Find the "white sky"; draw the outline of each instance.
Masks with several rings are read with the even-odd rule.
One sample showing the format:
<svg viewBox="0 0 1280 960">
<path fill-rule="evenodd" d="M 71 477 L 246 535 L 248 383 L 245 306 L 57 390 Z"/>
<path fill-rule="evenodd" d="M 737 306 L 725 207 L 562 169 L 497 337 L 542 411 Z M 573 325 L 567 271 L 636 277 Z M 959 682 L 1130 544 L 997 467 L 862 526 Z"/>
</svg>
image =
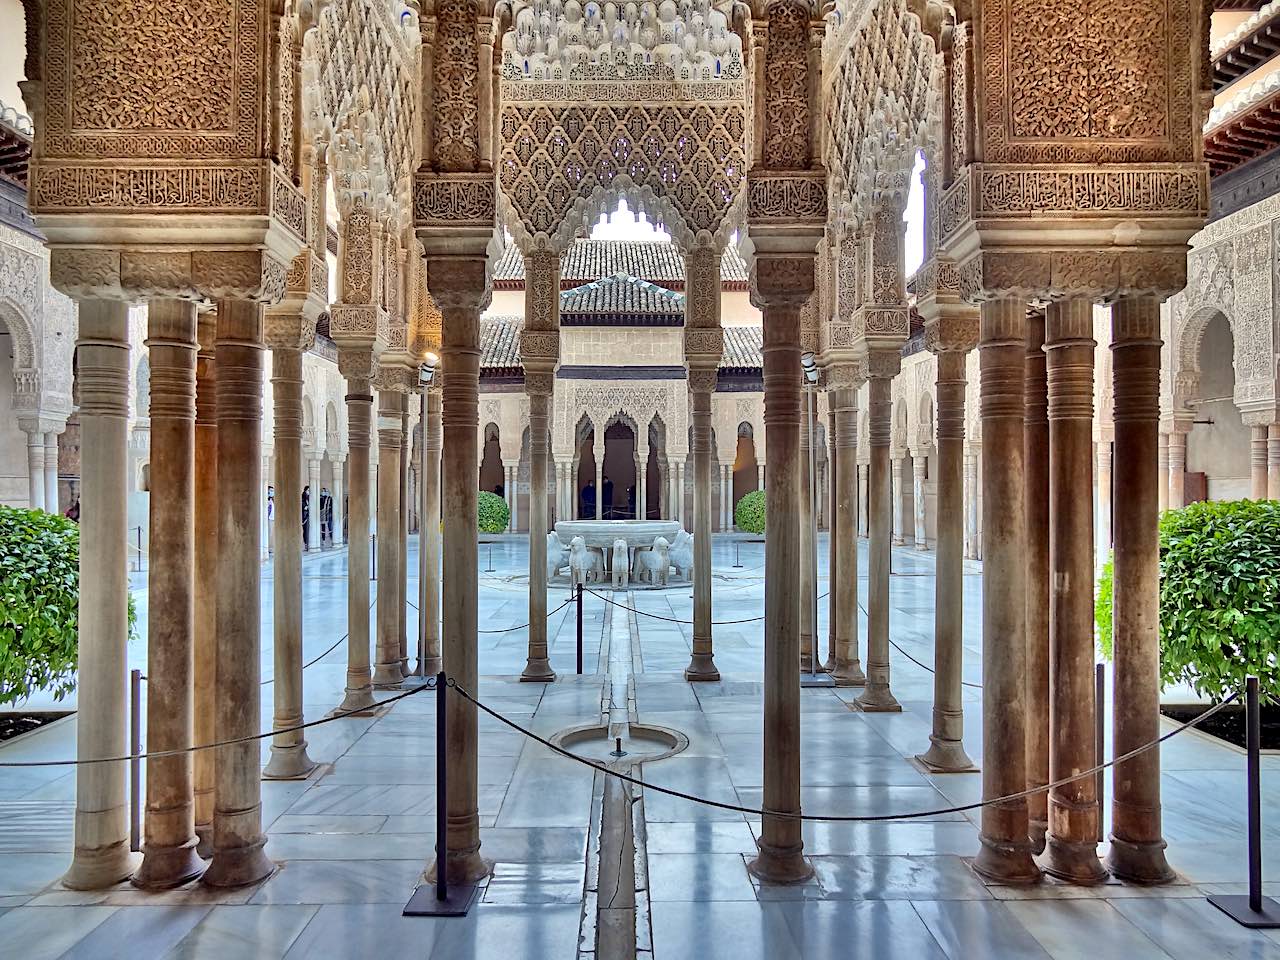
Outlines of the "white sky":
<svg viewBox="0 0 1280 960">
<path fill-rule="evenodd" d="M 907 224 L 905 236 L 905 267 L 908 277 L 916 272 L 924 259 L 924 189 L 922 177 L 925 165 L 923 153 L 917 153 L 904 218 Z M 592 230 L 590 238 L 596 240 L 631 241 L 670 241 L 670 234 L 656 228 L 643 214 L 637 215 L 628 208 L 625 199 L 620 199 L 618 208 L 613 214 L 602 217 Z"/>
</svg>

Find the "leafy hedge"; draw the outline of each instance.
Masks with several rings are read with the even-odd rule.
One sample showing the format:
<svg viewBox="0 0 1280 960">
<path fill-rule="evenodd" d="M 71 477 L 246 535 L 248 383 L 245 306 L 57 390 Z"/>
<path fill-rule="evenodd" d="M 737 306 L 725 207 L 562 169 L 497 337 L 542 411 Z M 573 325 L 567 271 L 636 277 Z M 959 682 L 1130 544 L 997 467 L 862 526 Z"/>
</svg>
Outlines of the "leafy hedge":
<svg viewBox="0 0 1280 960">
<path fill-rule="evenodd" d="M 481 533 L 500 533 L 506 530 L 510 519 L 509 507 L 504 499 L 491 492 L 485 491 L 480 491 L 478 497 L 478 528 Z"/>
<path fill-rule="evenodd" d="M 766 519 L 766 500 L 764 491 L 758 490 L 746 494 L 738 501 L 734 513 L 734 522 L 738 529 L 749 533 L 760 534 L 765 533 Z"/>
<path fill-rule="evenodd" d="M 59 700 L 73 689 L 78 655 L 78 525 L 68 519 L 48 512 L 0 506 L 0 705 L 22 700 L 36 689 L 49 688 Z"/>
<path fill-rule="evenodd" d="M 1245 675 L 1258 674 L 1263 695 L 1280 700 L 1280 501 L 1206 501 L 1163 513 L 1160 523 L 1160 669 L 1163 684 L 1186 682 L 1200 694 L 1216 701 L 1243 688 Z M 1111 566 L 1109 562 L 1099 585 L 1096 615 L 1105 656 L 1111 655 Z"/>
</svg>

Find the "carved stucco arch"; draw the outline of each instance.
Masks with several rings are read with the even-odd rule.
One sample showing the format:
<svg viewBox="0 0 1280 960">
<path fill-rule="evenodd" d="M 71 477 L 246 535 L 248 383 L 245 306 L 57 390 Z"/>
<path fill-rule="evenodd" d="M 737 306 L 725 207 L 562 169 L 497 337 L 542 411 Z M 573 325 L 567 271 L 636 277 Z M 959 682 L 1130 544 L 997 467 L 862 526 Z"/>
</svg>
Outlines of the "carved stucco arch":
<svg viewBox="0 0 1280 960">
<path fill-rule="evenodd" d="M 1201 370 L 1199 358 L 1201 345 L 1208 326 L 1216 317 L 1221 316 L 1226 320 L 1233 339 L 1233 347 L 1238 337 L 1237 325 L 1230 309 L 1221 303 L 1203 301 L 1189 309 L 1175 333 L 1176 345 L 1174 352 L 1174 377 L 1172 389 L 1175 408 L 1185 408 L 1198 390 Z M 1236 379 L 1235 360 L 1232 356 L 1233 379 Z"/>
<path fill-rule="evenodd" d="M 14 371 L 23 370 L 38 371 L 39 367 L 35 350 L 35 323 L 23 305 L 9 297 L 0 297 L 0 324 L 6 328 L 12 340 L 14 352 L 13 367 Z"/>
</svg>

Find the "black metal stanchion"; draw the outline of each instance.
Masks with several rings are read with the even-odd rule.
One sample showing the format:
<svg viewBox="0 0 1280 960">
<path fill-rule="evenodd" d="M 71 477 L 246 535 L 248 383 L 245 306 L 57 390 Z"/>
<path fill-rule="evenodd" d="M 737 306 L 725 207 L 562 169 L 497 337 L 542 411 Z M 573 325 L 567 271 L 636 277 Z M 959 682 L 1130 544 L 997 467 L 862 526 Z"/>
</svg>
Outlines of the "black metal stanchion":
<svg viewBox="0 0 1280 960">
<path fill-rule="evenodd" d="M 141 737 L 141 684 L 142 676 L 140 670 L 134 668 L 130 673 L 130 752 L 131 758 L 129 762 L 130 788 L 130 850 L 137 853 L 141 848 Z"/>
<path fill-rule="evenodd" d="M 488 549 L 487 554 L 488 559 L 487 562 L 487 566 L 484 572 L 489 573 L 495 572 L 492 563 L 492 551 L 493 541 L 491 540 L 487 542 Z"/>
<path fill-rule="evenodd" d="M 735 562 L 732 566 L 736 569 L 740 569 L 743 566 L 740 561 L 740 541 L 735 541 Z"/>
<path fill-rule="evenodd" d="M 1246 680 L 1246 718 L 1249 888 L 1248 895 L 1211 895 L 1207 900 L 1242 925 L 1251 928 L 1280 928 L 1280 902 L 1262 895 L 1262 872 L 1260 778 L 1260 748 L 1261 730 L 1259 698 L 1259 682 L 1257 676 L 1248 676 Z"/>
<path fill-rule="evenodd" d="M 576 672 L 580 676 L 583 672 L 583 584 L 578 583 L 576 591 Z"/>
<path fill-rule="evenodd" d="M 402 912 L 403 916 L 460 917 L 467 915 L 478 890 L 476 884 L 462 884 L 450 885 L 446 874 L 448 789 L 447 776 L 447 676 L 443 670 L 435 676 L 437 713 L 436 728 L 436 776 L 437 798 L 436 802 L 435 881 L 433 885 L 421 884 L 414 892 Z"/>
<path fill-rule="evenodd" d="M 1104 762 L 1105 750 L 1105 665 L 1099 662 L 1095 667 L 1095 764 L 1100 766 Z M 1099 769 L 1095 775 L 1096 784 L 1095 788 L 1097 802 L 1099 806 L 1098 829 L 1097 838 L 1099 842 L 1105 841 L 1103 820 L 1105 780 L 1105 770 Z"/>
</svg>

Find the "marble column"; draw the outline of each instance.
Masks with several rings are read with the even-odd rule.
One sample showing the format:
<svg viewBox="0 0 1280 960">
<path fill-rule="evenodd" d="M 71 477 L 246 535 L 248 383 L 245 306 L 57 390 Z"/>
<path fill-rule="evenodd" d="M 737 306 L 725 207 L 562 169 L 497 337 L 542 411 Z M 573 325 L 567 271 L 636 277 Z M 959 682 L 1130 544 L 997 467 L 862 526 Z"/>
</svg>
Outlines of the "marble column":
<svg viewBox="0 0 1280 960">
<path fill-rule="evenodd" d="M 323 546 L 320 531 L 320 503 L 321 467 L 322 461 L 320 455 L 313 455 L 308 460 L 308 473 L 306 482 L 309 488 L 309 511 L 307 527 L 307 550 L 313 552 L 321 550 Z M 285 524 L 282 529 L 301 529 L 301 522 L 291 528 Z M 277 501 L 280 496 L 278 483 L 277 485 Z M 302 371 L 299 365 L 299 377 Z"/>
<path fill-rule="evenodd" d="M 401 418 L 404 395 L 396 390 L 379 384 L 378 393 L 378 446 L 377 551 L 378 599 L 376 613 L 377 634 L 373 684 L 376 689 L 392 689 L 398 687 L 403 679 L 400 661 L 400 628 L 397 584 L 400 578 L 399 561 L 399 500 L 401 445 Z"/>
<path fill-rule="evenodd" d="M 224 739 L 255 737 L 260 730 L 260 612 L 260 516 L 262 511 L 261 456 L 263 372 L 263 308 L 253 302 L 225 299 L 219 302 L 217 344 L 218 518 L 219 522 L 216 615 L 217 643 L 217 735 Z M 266 841 L 262 828 L 260 744 L 256 739 L 220 748 L 216 760 L 213 856 L 202 879 L 206 884 L 223 887 L 247 885 L 269 876 L 276 867 L 263 851 Z"/>
<path fill-rule="evenodd" d="M 344 543 L 343 527 L 344 519 L 344 494 L 343 467 L 346 455 L 338 454 L 331 457 L 333 466 L 332 509 L 332 545 L 337 547 Z"/>
<path fill-rule="evenodd" d="M 1268 491 L 1268 425 L 1254 425 L 1251 429 L 1250 455 L 1251 499 L 1258 500 L 1267 499 Z M 1160 434 L 1162 448 L 1167 443 L 1165 435 Z M 1167 461 L 1167 447 L 1164 453 Z"/>
<path fill-rule="evenodd" d="M 27 433 L 27 460 L 29 480 L 29 505 L 31 509 L 42 510 L 46 509 L 44 473 L 45 450 L 43 434 L 37 421 Z"/>
<path fill-rule="evenodd" d="M 858 482 L 857 494 L 858 526 L 858 537 L 866 538 L 869 534 L 866 496 L 869 486 L 866 467 L 862 464 L 858 464 L 857 470 Z"/>
<path fill-rule="evenodd" d="M 1112 530 L 1112 442 L 1104 439 L 1096 444 L 1096 479 L 1095 483 L 1097 492 L 1095 545 L 1094 555 L 1095 581 L 1111 550 Z"/>
<path fill-rule="evenodd" d="M 800 521 L 800 557 L 799 561 L 800 579 L 800 662 L 803 673 L 815 673 L 819 668 L 816 638 L 816 615 L 814 599 L 816 595 L 816 573 L 814 569 L 814 510 L 815 504 L 811 498 L 813 477 L 811 472 L 810 449 L 812 434 L 809 387 L 802 386 L 801 400 L 800 453 L 800 489 L 797 510 Z"/>
<path fill-rule="evenodd" d="M 1162 513 L 1169 508 L 1169 434 L 1161 431 L 1158 438 L 1158 451 L 1157 455 L 1158 471 L 1158 509 Z"/>
<path fill-rule="evenodd" d="M 150 363 L 150 414 L 151 458 L 149 512 L 149 541 L 153 563 L 148 573 L 148 601 L 155 615 L 148 618 L 146 751 L 154 754 L 190 747 L 193 738 L 194 444 L 195 361 L 197 345 L 196 305 L 188 301 L 162 299 L 149 302 L 147 347 Z M 205 866 L 197 854 L 194 827 L 192 754 L 149 757 L 146 762 L 146 803 L 142 862 L 132 882 L 142 888 L 162 889 L 180 885 L 200 875 Z"/>
<path fill-rule="evenodd" d="M 1187 433 L 1176 430 L 1169 435 L 1168 452 L 1168 509 L 1178 509 L 1186 505 L 1185 496 L 1185 478 Z"/>
<path fill-rule="evenodd" d="M 639 450 L 637 460 L 637 500 L 636 519 L 647 519 L 647 470 L 649 455 L 647 445 Z"/>
<path fill-rule="evenodd" d="M 1050 685 L 1049 616 L 1050 602 L 1049 549 L 1050 529 L 1049 434 L 1044 314 L 1036 312 L 1025 321 L 1023 464 L 1024 485 L 1023 489 L 1025 598 L 1024 606 L 1026 734 L 1025 738 L 1026 788 L 1045 787 L 1049 781 L 1049 693 Z M 1043 852 L 1048 824 L 1048 792 L 1043 790 L 1028 797 L 1029 834 L 1036 854 Z"/>
<path fill-rule="evenodd" d="M 410 486 L 409 460 L 412 454 L 408 407 L 410 394 L 405 393 L 401 399 L 401 451 L 399 467 L 397 541 L 396 605 L 398 624 L 399 665 L 402 677 L 409 676 L 409 652 L 407 626 L 408 567 L 407 556 Z"/>
<path fill-rule="evenodd" d="M 873 364 L 885 366 L 884 370 L 871 372 L 868 384 L 870 467 L 868 505 L 870 540 L 868 551 L 869 574 L 868 593 L 868 640 L 865 689 L 855 702 L 860 709 L 869 712 L 897 712 L 903 709 L 890 690 L 889 603 L 891 535 L 890 526 L 894 513 L 890 489 L 891 385 L 899 363 L 897 352 L 872 354 Z"/>
<path fill-rule="evenodd" d="M 765 463 L 762 461 L 757 463 L 757 490 L 765 491 Z"/>
<path fill-rule="evenodd" d="M 348 658 L 344 699 L 338 709 L 343 712 L 365 711 L 376 705 L 372 693 L 370 663 L 370 544 L 369 535 L 370 513 L 370 476 L 369 457 L 373 400 L 371 383 L 375 365 L 370 349 L 339 348 L 339 369 L 347 383 L 349 488 L 347 492 L 348 556 L 347 612 L 348 616 Z"/>
<path fill-rule="evenodd" d="M 1094 765 L 1097 760 L 1094 744 L 1094 695 L 1092 473 L 1093 365 L 1095 348 L 1091 301 L 1083 297 L 1052 302 L 1047 309 L 1045 346 L 1048 387 L 1050 502 L 1050 772 L 1051 783 Z M 1097 855 L 1100 810 L 1095 777 L 1084 777 L 1050 790 L 1044 869 L 1058 878 L 1079 882 L 1098 882 L 1107 876 Z"/>
<path fill-rule="evenodd" d="M 602 519 L 604 515 L 604 499 L 603 472 L 605 435 L 601 430 L 597 436 L 599 449 L 595 456 L 595 519 Z"/>
<path fill-rule="evenodd" d="M 268 342 L 271 347 L 276 520 L 283 531 L 297 531 L 301 525 L 303 406 L 302 352 L 307 341 L 305 317 L 272 316 L 268 323 Z M 302 544 L 298 536 L 286 535 L 278 538 L 273 567 L 273 730 L 290 730 L 303 722 L 303 635 Z M 307 752 L 304 731 L 277 733 L 271 742 L 271 757 L 262 775 L 269 779 L 303 779 L 316 767 Z M 319 549 L 319 460 L 311 459 L 310 541 L 314 549 Z"/>
<path fill-rule="evenodd" d="M 517 461 L 508 466 L 509 476 L 509 532 L 514 533 L 518 532 L 518 488 L 519 462 Z"/>
<path fill-rule="evenodd" d="M 442 669 L 440 622 L 440 526 L 441 518 L 440 495 L 440 463 L 442 442 L 441 425 L 441 400 L 439 387 L 434 385 L 426 391 L 422 477 L 422 522 L 420 538 L 420 664 L 419 675 L 432 676 Z M 437 366 L 437 378 L 441 372 Z"/>
<path fill-rule="evenodd" d="M 525 383 L 529 401 L 529 425 L 530 486 L 529 509 L 529 616 L 527 661 L 520 680 L 532 682 L 553 682 L 556 676 L 549 662 L 547 634 L 547 537 L 549 530 L 546 489 L 550 440 L 550 418 L 554 385 L 554 372 L 526 372 Z"/>
<path fill-rule="evenodd" d="M 913 458 L 913 482 L 914 544 L 917 550 L 928 550 L 926 521 L 925 487 L 928 459 L 922 452 L 917 451 Z"/>
<path fill-rule="evenodd" d="M 965 430 L 965 405 L 967 349 L 954 349 L 937 352 L 936 396 L 937 400 L 935 469 L 937 487 L 934 684 L 930 748 L 918 759 L 932 771 L 954 772 L 974 769 L 963 745 L 963 656 L 964 652 L 963 551 L 963 505 L 962 500 Z"/>
<path fill-rule="evenodd" d="M 1112 362 L 1115 442 L 1114 477 L 1117 491 L 1122 491 L 1124 509 L 1116 511 L 1114 533 L 1113 640 L 1114 662 L 1113 755 L 1120 756 L 1156 739 L 1160 735 L 1159 626 L 1159 545 L 1155 451 L 1158 433 L 1161 341 L 1159 300 L 1152 296 L 1122 300 L 1112 306 Z M 1148 884 L 1170 882 L 1175 876 L 1165 859 L 1161 822 L 1159 748 L 1147 751 L 1112 768 L 1112 825 L 1107 866 L 1116 877 L 1133 882 Z"/>
<path fill-rule="evenodd" d="M 831 420 L 832 449 L 834 456 L 834 495 L 833 522 L 830 536 L 834 557 L 830 581 L 830 607 L 834 636 L 830 671 L 837 686 L 862 686 L 866 681 L 858 651 L 858 621 L 857 617 L 858 565 L 856 532 L 857 464 L 857 380 L 851 373 L 828 371 L 830 380 L 842 378 L 842 386 L 832 386 L 828 395 Z"/>
<path fill-rule="evenodd" d="M 684 671 L 686 681 L 719 681 L 720 674 L 714 662 L 712 620 L 711 538 L 712 532 L 712 399 L 717 373 L 715 368 L 695 367 L 688 368 L 689 399 L 695 471 L 693 531 L 694 545 L 693 594 L 694 603 L 691 661 Z"/>
<path fill-rule="evenodd" d="M 753 299 L 763 312 L 763 373 L 766 439 L 770 458 L 770 474 L 766 497 L 764 666 L 763 805 L 767 810 L 793 814 L 801 812 L 799 579 L 800 519 L 796 506 L 803 492 L 800 483 L 800 424 L 802 416 L 800 361 L 800 306 L 812 290 L 812 275 L 793 269 L 799 261 L 758 258 L 753 273 Z M 767 814 L 762 819 L 757 855 L 747 866 L 752 875 L 769 882 L 800 882 L 811 876 L 814 870 L 804 857 L 801 821 Z M 788 289 L 798 275 L 808 289 Z"/>
<path fill-rule="evenodd" d="M 1280 424 L 1271 424 L 1268 429 L 1268 499 L 1280 500 Z M 1184 449 L 1185 447 L 1185 434 L 1184 436 Z"/>
<path fill-rule="evenodd" d="M 44 495 L 45 507 L 48 512 L 56 514 L 61 513 L 58 492 L 58 432 L 50 431 L 44 435 Z"/>
<path fill-rule="evenodd" d="M 79 679 L 77 691 L 76 757 L 82 761 L 126 754 L 128 557 L 127 552 L 127 486 L 129 369 L 128 306 L 122 302 L 83 299 L 79 304 L 77 368 L 81 438 L 81 486 L 79 626 Z M 73 860 L 61 883 L 72 889 L 102 889 L 123 880 L 133 872 L 126 800 L 126 765 L 122 763 L 91 763 L 77 767 Z"/>
<path fill-rule="evenodd" d="M 722 532 L 729 531 L 732 525 L 731 514 L 731 476 L 732 466 L 728 464 L 721 464 L 720 501 L 720 528 Z"/>
<path fill-rule="evenodd" d="M 905 485 L 905 456 L 892 460 L 892 543 L 896 546 L 905 545 L 904 521 L 904 512 L 903 508 Z"/>
<path fill-rule="evenodd" d="M 988 464 L 981 474 L 984 535 L 989 537 L 983 580 L 983 637 L 987 638 L 983 659 L 983 739 L 982 798 L 988 801 L 1018 793 L 1026 789 L 1025 601 L 1026 577 L 1023 452 L 1026 306 L 1020 299 L 991 300 L 982 305 L 979 334 L 981 441 Z M 980 813 L 980 848 L 973 865 L 982 876 L 1000 883 L 1027 883 L 1041 878 L 1032 855 L 1026 798 L 985 806 Z"/>
<path fill-rule="evenodd" d="M 828 481 L 826 485 L 826 508 L 828 520 L 828 586 L 827 595 L 828 627 L 827 658 L 822 667 L 824 672 L 833 673 L 837 665 L 836 592 L 840 574 L 837 538 L 836 531 L 839 491 L 839 479 L 838 453 L 836 441 L 837 419 L 829 393 L 827 430 L 828 442 Z M 851 537 L 851 542 L 856 546 L 856 528 Z M 856 657 L 856 634 L 854 640 L 854 654 Z"/>
<path fill-rule="evenodd" d="M 198 351 L 195 372 L 193 519 L 196 548 L 193 557 L 194 583 L 193 618 L 194 657 L 194 743 L 200 745 L 217 742 L 216 705 L 216 593 L 218 542 L 217 429 L 216 412 L 216 348 L 217 314 L 213 309 L 199 313 L 198 322 Z M 215 751 L 201 750 L 193 754 L 194 796 L 194 829 L 199 842 L 197 851 L 204 860 L 212 856 L 212 828 L 215 782 Z"/>
<path fill-rule="evenodd" d="M 681 525 L 687 529 L 690 525 L 686 505 L 686 455 L 682 455 L 680 459 L 676 464 L 676 507 Z"/>
<path fill-rule="evenodd" d="M 977 542 L 978 538 L 977 529 L 977 518 L 979 507 L 979 487 L 977 475 L 977 458 L 975 454 L 969 454 L 965 461 L 965 469 L 966 483 L 969 493 L 965 504 L 967 552 L 966 557 L 970 559 L 977 559 L 978 555 Z"/>
</svg>

